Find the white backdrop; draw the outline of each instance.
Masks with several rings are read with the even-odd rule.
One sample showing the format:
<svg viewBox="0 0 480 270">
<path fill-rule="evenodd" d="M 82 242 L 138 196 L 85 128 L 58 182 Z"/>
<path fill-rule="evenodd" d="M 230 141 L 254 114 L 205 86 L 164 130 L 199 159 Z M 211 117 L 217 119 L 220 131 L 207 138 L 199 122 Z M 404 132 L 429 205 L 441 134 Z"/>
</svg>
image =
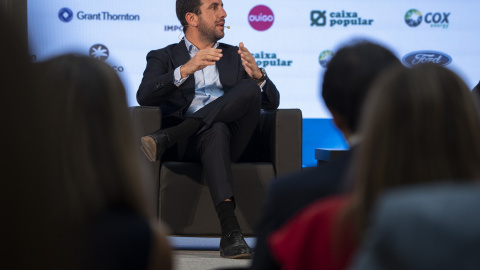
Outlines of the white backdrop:
<svg viewBox="0 0 480 270">
<path fill-rule="evenodd" d="M 260 64 L 268 63 L 266 71 L 281 93 L 281 108 L 301 108 L 304 118 L 331 118 L 319 95 L 319 88 L 324 68 L 320 63 L 319 58 L 326 60 L 343 44 L 354 38 L 366 38 L 388 46 L 400 59 L 412 52 L 427 51 L 423 54 L 424 60 L 452 60 L 447 66 L 461 75 L 471 88 L 480 80 L 480 20 L 477 13 L 480 9 L 480 0 L 439 0 L 435 1 L 419 0 L 389 1 L 371 0 L 360 1 L 272 0 L 260 1 L 246 0 L 240 1 L 224 0 L 224 7 L 227 13 L 226 24 L 231 26 L 222 42 L 233 44 L 244 42 L 247 48 L 256 56 Z M 157 0 L 101 0 L 28 0 L 28 15 L 29 37 L 33 61 L 41 61 L 56 55 L 68 52 L 77 52 L 105 58 L 108 48 L 108 57 L 105 61 L 117 71 L 127 87 L 129 105 L 137 105 L 135 96 L 146 64 L 145 57 L 148 52 L 179 41 L 182 35 L 175 12 L 175 1 Z M 420 23 L 416 26 L 408 26 L 407 19 Z"/>
</svg>

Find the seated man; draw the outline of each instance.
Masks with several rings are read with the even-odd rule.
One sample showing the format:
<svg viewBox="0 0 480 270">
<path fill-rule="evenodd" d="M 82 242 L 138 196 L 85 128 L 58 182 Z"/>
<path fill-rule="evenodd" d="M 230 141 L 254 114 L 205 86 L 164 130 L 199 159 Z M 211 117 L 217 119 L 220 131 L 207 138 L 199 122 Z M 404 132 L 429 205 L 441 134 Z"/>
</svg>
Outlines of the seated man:
<svg viewBox="0 0 480 270">
<path fill-rule="evenodd" d="M 257 125 L 261 109 L 276 109 L 279 104 L 279 93 L 273 83 L 267 77 L 264 69 L 258 68 L 255 59 L 241 42 L 238 47 L 216 42 L 224 36 L 226 14 L 221 0 L 177 0 L 176 5 L 177 16 L 184 28 L 185 38 L 178 43 L 147 53 L 147 64 L 141 84 L 137 93 L 137 100 L 140 105 L 161 107 L 163 116 L 162 129 L 152 134 L 142 137 L 142 149 L 151 162 L 157 160 L 164 154 L 179 161 L 200 161 L 202 166 L 220 222 L 222 233 L 220 245 L 220 255 L 227 258 L 250 258 L 252 251 L 244 240 L 234 212 L 235 204 L 232 183 L 231 162 L 237 161 L 245 149 Z"/>
<path fill-rule="evenodd" d="M 379 74 L 389 66 L 393 64 L 400 64 L 399 60 L 388 50 L 378 45 L 367 42 L 361 42 L 341 48 L 331 60 L 324 75 L 322 95 L 325 102 L 333 117 L 335 123 L 347 140 L 351 148 L 358 142 L 357 127 L 362 105 L 370 85 Z M 346 184 L 343 180 L 352 155 L 351 150 L 336 159 L 313 169 L 309 169 L 272 181 L 257 232 L 257 245 L 252 264 L 252 269 L 279 269 L 274 261 L 266 242 L 269 234 L 277 229 L 298 211 L 315 200 L 345 191 Z"/>
</svg>

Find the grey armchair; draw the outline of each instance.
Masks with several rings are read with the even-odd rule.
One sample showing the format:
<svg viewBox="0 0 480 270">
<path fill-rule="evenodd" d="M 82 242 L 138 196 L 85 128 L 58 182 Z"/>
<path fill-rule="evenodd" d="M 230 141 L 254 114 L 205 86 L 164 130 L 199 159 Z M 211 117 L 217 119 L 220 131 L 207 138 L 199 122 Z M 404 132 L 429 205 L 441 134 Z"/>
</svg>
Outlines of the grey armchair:
<svg viewBox="0 0 480 270">
<path fill-rule="evenodd" d="M 301 169 L 302 143 L 302 117 L 300 109 L 279 109 L 272 111 L 262 111 L 259 124 L 241 161 L 232 165 L 234 180 L 234 191 L 237 204 L 236 214 L 244 235 L 253 235 L 260 213 L 269 183 L 274 177 Z M 168 225 L 173 235 L 220 235 L 221 231 L 219 223 L 210 195 L 208 187 L 202 173 L 201 165 L 197 163 L 165 161 L 152 163 L 150 161 L 147 167 L 155 177 L 155 185 L 157 193 L 155 204 L 158 217 Z M 157 107 L 136 106 L 130 108 L 139 150 L 140 146 L 140 137 L 158 130 L 161 126 L 161 110 Z"/>
</svg>

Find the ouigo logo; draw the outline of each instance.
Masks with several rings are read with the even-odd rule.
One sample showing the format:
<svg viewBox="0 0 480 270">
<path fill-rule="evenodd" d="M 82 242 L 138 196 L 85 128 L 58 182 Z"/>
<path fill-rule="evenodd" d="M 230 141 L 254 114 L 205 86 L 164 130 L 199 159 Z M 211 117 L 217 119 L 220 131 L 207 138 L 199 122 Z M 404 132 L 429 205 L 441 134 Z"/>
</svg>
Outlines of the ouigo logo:
<svg viewBox="0 0 480 270">
<path fill-rule="evenodd" d="M 73 18 L 73 11 L 70 9 L 66 7 L 65 7 L 61 9 L 60 9 L 58 13 L 58 17 L 61 21 L 66 23 L 70 22 Z"/>
<path fill-rule="evenodd" d="M 253 28 L 258 31 L 263 31 L 267 30 L 273 25 L 274 21 L 274 15 L 272 10 L 268 7 L 264 5 L 257 5 L 251 9 L 248 16 L 248 20 L 252 28 Z"/>
</svg>

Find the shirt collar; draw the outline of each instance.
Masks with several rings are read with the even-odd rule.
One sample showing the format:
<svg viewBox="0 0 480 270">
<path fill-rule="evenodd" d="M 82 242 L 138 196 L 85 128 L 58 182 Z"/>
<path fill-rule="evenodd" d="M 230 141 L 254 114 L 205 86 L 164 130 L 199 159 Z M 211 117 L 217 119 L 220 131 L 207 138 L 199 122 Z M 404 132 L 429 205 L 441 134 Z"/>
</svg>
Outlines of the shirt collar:
<svg viewBox="0 0 480 270">
<path fill-rule="evenodd" d="M 185 37 L 185 39 L 184 37 L 186 47 L 190 55 L 194 55 L 200 50 L 194 45 Z M 213 46 L 213 48 L 217 48 L 219 45 L 219 44 L 217 41 Z"/>
</svg>

